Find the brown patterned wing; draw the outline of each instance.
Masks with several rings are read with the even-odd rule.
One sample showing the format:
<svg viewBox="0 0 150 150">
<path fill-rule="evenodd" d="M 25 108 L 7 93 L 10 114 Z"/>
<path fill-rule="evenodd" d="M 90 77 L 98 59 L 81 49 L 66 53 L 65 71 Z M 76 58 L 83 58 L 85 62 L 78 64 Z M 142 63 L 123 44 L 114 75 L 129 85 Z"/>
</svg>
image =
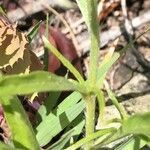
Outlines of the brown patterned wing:
<svg viewBox="0 0 150 150">
<path fill-rule="evenodd" d="M 0 16 L 0 69 L 1 69 L 7 73 L 10 74 L 24 73 L 28 73 L 29 72 L 30 64 L 30 59 L 29 44 L 25 35 L 22 33 L 16 30 L 16 27 L 11 25 L 5 16 Z"/>
</svg>

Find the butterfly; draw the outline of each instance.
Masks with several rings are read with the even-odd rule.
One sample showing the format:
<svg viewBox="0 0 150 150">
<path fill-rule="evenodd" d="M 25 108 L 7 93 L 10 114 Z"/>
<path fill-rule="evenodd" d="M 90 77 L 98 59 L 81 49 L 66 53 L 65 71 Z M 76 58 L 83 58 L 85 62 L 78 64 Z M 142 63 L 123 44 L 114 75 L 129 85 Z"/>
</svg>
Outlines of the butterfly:
<svg viewBox="0 0 150 150">
<path fill-rule="evenodd" d="M 9 74 L 13 74 L 28 73 L 32 71 L 33 70 L 41 70 L 42 68 L 42 66 L 40 62 L 36 56 L 31 50 L 30 44 L 27 37 L 24 33 L 19 31 L 16 29 L 16 25 L 12 25 L 9 21 L 7 17 L 3 15 L 0 15 L 0 68 L 4 73 Z"/>
</svg>

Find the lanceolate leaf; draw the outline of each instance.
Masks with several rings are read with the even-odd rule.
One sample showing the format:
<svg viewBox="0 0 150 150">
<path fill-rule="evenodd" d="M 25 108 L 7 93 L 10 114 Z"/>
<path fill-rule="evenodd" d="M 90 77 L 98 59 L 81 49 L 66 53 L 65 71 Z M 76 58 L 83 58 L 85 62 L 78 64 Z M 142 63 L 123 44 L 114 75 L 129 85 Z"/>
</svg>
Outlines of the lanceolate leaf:
<svg viewBox="0 0 150 150">
<path fill-rule="evenodd" d="M 136 135 L 142 135 L 146 136 L 149 140 L 150 142 L 150 116 L 150 112 L 146 112 L 148 113 L 141 114 L 137 114 L 128 118 L 128 119 L 123 120 L 122 126 L 118 129 L 118 130 L 110 139 L 105 142 L 105 144 L 111 142 L 115 140 L 131 134 Z"/>
<path fill-rule="evenodd" d="M 42 119 L 42 122 L 39 124 L 44 124 L 45 120 L 46 122 L 46 117 L 49 116 L 50 118 L 49 117 L 50 121 L 52 117 L 53 118 L 52 112 L 56 112 L 57 110 L 57 117 L 54 119 L 56 119 L 56 123 L 59 118 L 60 113 L 61 114 L 71 107 L 74 108 L 72 107 L 77 105 L 76 104 L 80 101 L 82 97 L 80 93 L 76 92 L 74 92 L 71 94 L 60 103 L 56 109 L 52 111 L 52 109 L 50 114 L 46 111 L 48 111 L 47 108 L 48 110 L 47 106 L 43 107 L 45 106 L 41 106 L 43 110 L 43 115 L 42 113 L 41 115 L 42 111 L 40 107 L 39 112 L 40 110 L 39 114 Z M 79 127 L 77 129 L 75 126 L 75 129 L 72 135 L 73 135 L 73 136 L 81 133 L 78 133 L 82 130 L 81 128 L 83 127 L 80 127 L 84 124 L 81 122 Z M 50 139 L 52 135 L 50 134 L 49 134 L 45 137 L 50 137 Z M 42 132 L 40 130 L 43 130 L 42 127 L 40 128 L 38 132 Z M 57 132 L 57 128 L 55 129 L 57 133 L 58 132 L 60 132 L 58 128 L 58 130 Z M 52 129 L 50 128 L 47 129 L 49 130 L 45 129 L 46 130 L 48 131 Z M 71 123 L 72 124 L 75 120 Z M 49 142 L 48 139 L 47 142 Z M 79 116 L 76 118 L 77 119 Z"/>
<path fill-rule="evenodd" d="M 6 120 L 11 131 L 12 136 L 12 140 L 16 148 L 26 149 L 39 150 L 40 150 L 40 148 L 37 141 L 34 133 L 30 123 L 24 110 L 21 103 L 20 102 L 17 98 L 18 97 L 10 97 L 6 96 L 8 97 L 0 97 L 0 102 L 2 105 L 4 110 L 4 114 L 6 118 Z"/>
<path fill-rule="evenodd" d="M 37 116 L 38 118 L 43 120 L 53 109 L 56 105 L 58 101 L 59 95 L 60 97 L 61 92 L 49 92 L 49 95 L 44 102 L 44 104 L 42 104 L 38 110 L 38 115 Z"/>
<path fill-rule="evenodd" d="M 6 143 L 0 142 L 0 149 L 3 150 L 20 150 L 18 149 L 17 149 L 5 144 Z"/>
<path fill-rule="evenodd" d="M 47 144 L 50 140 L 60 132 L 76 118 L 83 110 L 85 108 L 84 103 L 82 100 L 81 102 L 80 102 L 76 104 L 71 107 L 70 107 L 64 111 L 58 109 L 58 112 L 56 109 L 56 111 L 49 114 L 39 125 L 36 129 L 37 131 L 37 136 L 36 134 L 37 139 L 41 146 L 43 146 Z"/>
<path fill-rule="evenodd" d="M 59 114 L 60 114 L 66 110 L 68 108 L 73 106 L 82 98 L 81 94 L 77 92 L 74 92 L 67 97 L 59 104 L 55 110 L 56 112 L 56 109 Z M 46 102 L 39 108 L 38 113 L 39 117 L 43 120 L 46 116 L 48 116 L 51 111 L 54 111 L 49 104 L 47 105 L 45 105 L 49 102 Z M 48 100 L 46 101 L 57 101 L 57 93 L 53 92 L 52 95 L 51 99 L 46 99 Z M 50 98 L 51 94 L 49 97 Z"/>
<path fill-rule="evenodd" d="M 84 0 L 76 0 L 80 9 L 81 12 L 83 16 L 84 20 L 85 21 L 87 26 L 89 27 L 90 25 L 90 21 L 89 23 L 90 18 L 88 17 L 90 17 L 88 11 L 88 2 Z"/>
<path fill-rule="evenodd" d="M 75 79 L 79 79 L 77 80 L 82 83 L 84 80 L 83 78 L 76 68 L 72 65 L 70 61 L 61 54 L 44 36 L 43 37 L 44 46 L 56 56 L 62 63 L 65 67 L 69 69 L 69 71 L 77 78 Z"/>
<path fill-rule="evenodd" d="M 120 54 L 118 53 L 114 53 L 112 57 L 104 59 L 105 60 L 101 63 L 103 63 L 102 66 L 101 65 L 98 69 L 97 76 L 97 85 L 98 87 L 102 87 L 103 82 L 108 71 L 111 67 L 116 61 L 120 56 Z"/>
<path fill-rule="evenodd" d="M 61 139 L 55 143 L 49 148 L 46 150 L 60 150 L 64 148 L 65 144 L 69 141 L 72 136 L 72 134 L 74 130 L 73 129 L 69 131 L 61 137 Z"/>
<path fill-rule="evenodd" d="M 68 132 L 63 135 L 59 141 L 55 143 L 48 149 L 46 150 L 58 150 L 59 148 L 59 150 L 64 148 L 65 144 L 69 141 L 71 137 L 77 134 L 80 134 L 82 129 L 83 129 L 85 122 L 85 120 L 84 120 L 81 122 L 76 126 L 72 129 L 68 131 Z"/>
<path fill-rule="evenodd" d="M 116 131 L 115 130 L 114 128 L 109 128 L 107 129 L 102 129 L 94 133 L 93 133 L 86 137 L 80 140 L 66 149 L 64 150 L 75 150 L 79 148 L 83 145 L 87 143 L 92 140 L 102 136 L 108 133 L 112 133 Z"/>
<path fill-rule="evenodd" d="M 2 7 L 0 7 L 0 14 L 5 15 L 6 15 L 6 14 Z"/>
<path fill-rule="evenodd" d="M 80 93 L 78 92 L 74 92 L 71 94 L 60 103 L 57 108 L 58 110 L 57 109 L 58 114 L 60 114 L 69 108 L 73 106 L 75 106 L 75 104 L 79 102 L 79 99 L 80 101 L 82 97 Z"/>
<path fill-rule="evenodd" d="M 115 148 L 115 150 L 130 150 L 139 149 L 143 147 L 143 146 L 147 144 L 147 142 L 143 140 L 139 137 L 135 136 L 132 136 L 132 137 L 128 139 L 128 140 L 124 142 L 120 145 Z"/>
<path fill-rule="evenodd" d="M 30 43 L 32 41 L 37 34 L 40 26 L 40 23 L 43 21 L 39 21 L 33 28 L 30 32 L 31 33 L 27 33 L 29 34 L 27 35 L 29 39 Z"/>
<path fill-rule="evenodd" d="M 141 134 L 146 136 L 150 136 L 150 112 L 142 114 L 139 114 L 132 116 L 128 119 L 123 121 L 123 124 L 119 131 L 121 133 L 125 135 L 130 134 Z"/>
<path fill-rule="evenodd" d="M 99 26 L 97 18 L 97 0 L 77 0 L 77 2 L 79 6 L 86 23 L 88 27 L 88 31 L 89 31 L 91 43 L 90 58 L 90 66 L 89 73 L 90 71 L 89 78 L 89 86 L 91 86 L 96 83 L 96 78 L 98 62 L 99 46 Z"/>
<path fill-rule="evenodd" d="M 64 91 L 75 90 L 80 91 L 84 93 L 85 92 L 85 88 L 82 88 L 77 82 L 71 81 L 68 80 L 62 77 L 54 75 L 54 74 L 42 71 L 39 71 L 31 73 L 28 75 L 16 75 L 6 76 L 0 77 L 0 96 L 12 95 L 21 94 L 29 94 L 34 92 L 53 91 L 59 91 L 66 90 Z"/>
</svg>

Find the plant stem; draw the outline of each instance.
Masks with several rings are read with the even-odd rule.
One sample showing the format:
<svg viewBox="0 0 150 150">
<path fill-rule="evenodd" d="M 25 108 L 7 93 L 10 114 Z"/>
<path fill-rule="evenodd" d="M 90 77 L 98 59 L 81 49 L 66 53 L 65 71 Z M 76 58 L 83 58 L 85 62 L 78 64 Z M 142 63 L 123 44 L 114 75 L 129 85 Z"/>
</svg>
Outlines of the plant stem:
<svg viewBox="0 0 150 150">
<path fill-rule="evenodd" d="M 99 24 L 97 18 L 97 5 L 96 1 L 92 0 L 89 0 L 88 3 L 89 18 L 91 19 L 89 30 L 90 36 L 91 46 L 90 55 L 90 59 L 89 63 L 90 61 L 89 70 L 89 85 L 94 86 L 96 82 L 97 71 L 98 67 L 99 50 L 100 49 L 99 34 Z"/>
<path fill-rule="evenodd" d="M 91 95 L 93 96 L 90 95 L 90 96 L 85 97 L 86 107 L 86 115 L 85 113 L 86 119 L 86 127 L 85 125 L 86 131 L 86 137 L 90 136 L 93 132 L 94 134 L 95 122 L 95 96 Z M 93 141 L 90 141 L 90 142 L 86 144 L 85 148 L 86 150 L 90 150 L 93 146 L 94 142 L 93 144 Z"/>
</svg>

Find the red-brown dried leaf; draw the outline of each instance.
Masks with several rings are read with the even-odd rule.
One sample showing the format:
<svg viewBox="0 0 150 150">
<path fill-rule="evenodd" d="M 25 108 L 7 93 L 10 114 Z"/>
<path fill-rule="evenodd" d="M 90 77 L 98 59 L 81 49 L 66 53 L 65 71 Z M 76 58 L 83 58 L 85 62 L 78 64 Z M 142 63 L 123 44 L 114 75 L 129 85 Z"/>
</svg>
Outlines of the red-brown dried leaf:
<svg viewBox="0 0 150 150">
<path fill-rule="evenodd" d="M 78 56 L 75 48 L 71 40 L 66 37 L 60 30 L 61 29 L 55 28 L 50 27 L 49 30 L 49 41 L 62 53 L 64 57 L 68 59 L 79 71 L 80 72 L 82 73 L 81 64 L 81 63 Z M 61 71 L 65 68 L 61 67 L 60 62 L 53 54 L 49 53 L 49 68 L 48 66 L 49 71 L 54 72 L 60 74 L 64 71 Z M 41 34 L 44 34 L 45 30 L 45 26 L 43 25 L 42 25 L 40 30 Z M 66 71 L 65 72 L 66 74 Z"/>
<path fill-rule="evenodd" d="M 58 70 L 61 65 L 60 61 L 58 60 L 56 56 L 49 52 L 49 56 L 48 60 L 49 58 L 48 63 L 48 71 L 53 72 L 53 73 L 56 72 L 57 68 Z M 53 45 L 54 46 L 57 48 L 57 47 L 56 43 L 54 39 L 50 34 L 49 36 L 49 40 Z"/>
</svg>

